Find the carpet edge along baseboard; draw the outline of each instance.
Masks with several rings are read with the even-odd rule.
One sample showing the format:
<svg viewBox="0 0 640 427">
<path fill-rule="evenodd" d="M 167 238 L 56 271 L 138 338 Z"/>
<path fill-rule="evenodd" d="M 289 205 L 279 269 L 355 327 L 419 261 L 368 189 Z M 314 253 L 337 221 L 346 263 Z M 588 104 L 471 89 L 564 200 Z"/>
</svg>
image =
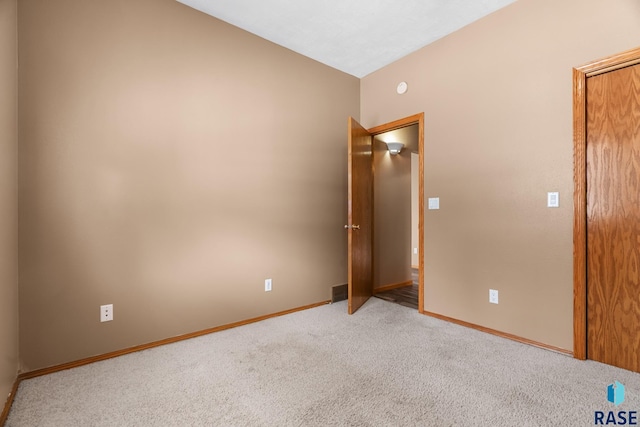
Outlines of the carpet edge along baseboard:
<svg viewBox="0 0 640 427">
<path fill-rule="evenodd" d="M 261 321 L 276 317 L 325 305 L 331 303 L 330 299 L 319 302 L 286 310 L 218 326 L 152 342 L 85 358 L 70 362 L 19 374 L 18 381 L 24 380 L 81 366 L 144 350 L 193 338 Z"/>
<path fill-rule="evenodd" d="M 427 316 L 459 325 L 497 336 L 521 343 L 552 351 L 573 357 L 574 353 L 570 350 L 565 349 L 547 344 L 542 343 L 512 334 L 489 328 L 457 319 L 424 310 L 421 313 Z"/>
</svg>

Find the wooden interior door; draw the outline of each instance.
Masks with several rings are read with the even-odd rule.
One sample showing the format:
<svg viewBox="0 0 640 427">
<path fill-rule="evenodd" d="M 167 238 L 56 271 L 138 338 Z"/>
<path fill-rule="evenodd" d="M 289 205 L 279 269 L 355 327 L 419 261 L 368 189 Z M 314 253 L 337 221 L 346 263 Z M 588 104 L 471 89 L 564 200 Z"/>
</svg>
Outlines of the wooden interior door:
<svg viewBox="0 0 640 427">
<path fill-rule="evenodd" d="M 357 310 L 372 296 L 373 290 L 372 274 L 373 270 L 372 259 L 373 203 L 372 136 L 368 131 L 352 118 L 349 118 L 348 125 L 348 223 L 345 227 L 348 233 L 348 311 L 351 315 Z"/>
<path fill-rule="evenodd" d="M 635 65 L 588 78 L 586 83 L 587 199 L 587 358 L 640 373 L 640 65 Z"/>
</svg>

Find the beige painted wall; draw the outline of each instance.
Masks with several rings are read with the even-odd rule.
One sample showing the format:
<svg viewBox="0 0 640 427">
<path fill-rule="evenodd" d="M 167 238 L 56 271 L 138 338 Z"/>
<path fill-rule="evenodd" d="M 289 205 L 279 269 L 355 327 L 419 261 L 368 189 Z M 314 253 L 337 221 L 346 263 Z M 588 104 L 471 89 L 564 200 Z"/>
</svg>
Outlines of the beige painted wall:
<svg viewBox="0 0 640 427">
<path fill-rule="evenodd" d="M 22 370 L 31 370 L 329 299 L 331 286 L 346 283 L 346 117 L 359 117 L 359 80 L 207 16 L 172 0 L 113 0 L 108 2 L 23 0 L 19 7 L 20 65 L 20 350 Z M 99 305 L 114 303 L 114 322 L 99 323 Z M 265 278 L 273 278 L 273 292 L 264 293 Z"/>
<path fill-rule="evenodd" d="M 18 370 L 18 274 L 17 216 L 18 212 L 17 199 L 17 160 L 18 156 L 17 111 L 17 0 L 0 0 L 0 95 L 0 157 L 0 405 L 4 405 L 6 399 L 16 378 Z"/>
<path fill-rule="evenodd" d="M 374 177 L 374 193 L 373 274 L 373 284 L 374 288 L 402 283 L 412 280 L 411 269 L 411 155 L 412 151 L 418 152 L 418 125 L 412 126 L 374 136 L 373 151 Z M 390 155 L 386 142 L 400 142 L 406 145 L 398 155 Z"/>
<path fill-rule="evenodd" d="M 425 211 L 425 310 L 572 350 L 572 67 L 640 45 L 640 3 L 635 0 L 608 2 L 596 0 L 521 0 L 362 79 L 361 86 L 361 122 L 368 127 L 425 111 L 425 197 L 440 197 L 440 210 Z M 560 191 L 560 209 L 546 208 L 546 192 Z M 500 305 L 488 304 L 489 288 L 500 290 Z M 410 90 L 403 96 L 395 94 L 396 83 L 406 80 Z"/>
</svg>

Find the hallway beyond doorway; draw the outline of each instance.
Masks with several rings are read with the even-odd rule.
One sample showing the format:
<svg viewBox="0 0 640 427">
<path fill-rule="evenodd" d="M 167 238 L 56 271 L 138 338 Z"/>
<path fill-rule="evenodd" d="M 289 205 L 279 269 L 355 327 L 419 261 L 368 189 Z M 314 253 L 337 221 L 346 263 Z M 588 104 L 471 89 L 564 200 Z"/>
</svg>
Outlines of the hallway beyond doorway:
<svg viewBox="0 0 640 427">
<path fill-rule="evenodd" d="M 395 303 L 418 310 L 418 269 L 412 267 L 412 278 L 413 282 L 411 286 L 406 286 L 386 291 L 375 293 L 374 296 L 383 300 Z"/>
</svg>

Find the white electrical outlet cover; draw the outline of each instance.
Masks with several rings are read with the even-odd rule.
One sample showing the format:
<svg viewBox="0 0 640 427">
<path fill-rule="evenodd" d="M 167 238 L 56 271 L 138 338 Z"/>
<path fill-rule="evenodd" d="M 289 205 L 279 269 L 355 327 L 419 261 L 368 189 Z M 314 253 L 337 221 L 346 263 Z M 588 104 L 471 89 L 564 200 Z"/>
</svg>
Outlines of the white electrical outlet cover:
<svg viewBox="0 0 640 427">
<path fill-rule="evenodd" d="M 100 308 L 100 321 L 103 322 L 112 321 L 113 319 L 113 304 L 110 304 L 106 305 L 101 305 Z"/>
</svg>

